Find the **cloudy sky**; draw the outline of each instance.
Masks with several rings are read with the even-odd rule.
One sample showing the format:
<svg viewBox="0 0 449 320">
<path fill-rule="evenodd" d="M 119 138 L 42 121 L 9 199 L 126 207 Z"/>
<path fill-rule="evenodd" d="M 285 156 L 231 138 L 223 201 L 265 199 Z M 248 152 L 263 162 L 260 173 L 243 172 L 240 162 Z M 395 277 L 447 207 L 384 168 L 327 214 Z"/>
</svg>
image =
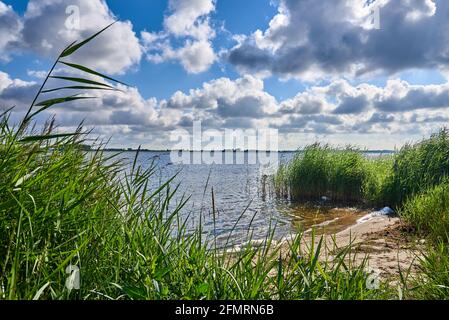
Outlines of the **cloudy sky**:
<svg viewBox="0 0 449 320">
<path fill-rule="evenodd" d="M 341 145 L 349 143 L 372 149 L 394 148 L 405 142 L 420 139 L 448 123 L 449 115 L 449 1 L 441 0 L 190 0 L 1 0 L 0 5 L 0 110 L 15 106 L 12 121 L 17 120 L 29 104 L 51 64 L 62 48 L 77 39 L 85 38 L 117 19 L 114 26 L 72 57 L 74 61 L 108 74 L 132 86 L 128 87 L 118 86 L 124 92 L 95 92 L 96 100 L 76 102 L 53 108 L 36 120 L 42 121 L 54 114 L 61 130 L 71 130 L 82 121 L 104 139 L 111 138 L 110 146 L 158 148 L 168 148 L 170 132 L 180 128 L 191 129 L 193 121 L 201 121 L 204 129 L 222 129 L 274 128 L 280 131 L 280 149 L 294 149 L 319 140 Z M 56 72 L 67 75 L 67 70 L 59 66 Z"/>
</svg>

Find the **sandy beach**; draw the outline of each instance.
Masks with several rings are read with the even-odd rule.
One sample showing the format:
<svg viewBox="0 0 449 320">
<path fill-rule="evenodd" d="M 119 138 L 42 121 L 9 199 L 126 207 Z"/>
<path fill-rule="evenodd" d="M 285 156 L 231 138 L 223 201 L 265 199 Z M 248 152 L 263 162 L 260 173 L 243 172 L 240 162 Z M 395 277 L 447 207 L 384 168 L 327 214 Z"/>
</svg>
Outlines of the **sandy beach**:
<svg viewBox="0 0 449 320">
<path fill-rule="evenodd" d="M 395 278 L 399 275 L 400 269 L 404 272 L 416 270 L 416 263 L 418 259 L 420 250 L 424 243 L 424 240 L 416 239 L 410 235 L 406 227 L 401 221 L 399 217 L 383 215 L 372 216 L 367 215 L 356 220 L 356 223 L 341 231 L 331 234 L 328 233 L 323 235 L 325 242 L 325 250 L 322 250 L 323 259 L 327 258 L 332 261 L 332 256 L 340 249 L 351 245 L 351 253 L 356 264 L 361 263 L 366 257 L 368 260 L 368 268 L 385 278 Z M 302 248 L 307 251 L 312 241 L 311 231 L 310 230 L 304 234 L 302 241 Z M 281 244 L 288 251 L 287 247 L 289 240 L 285 239 Z M 321 236 L 315 236 L 314 240 L 316 244 L 320 241 Z"/>
<path fill-rule="evenodd" d="M 368 263 L 370 268 L 377 271 L 382 275 L 386 276 L 393 275 L 399 275 L 399 270 L 406 271 L 411 268 L 412 272 L 416 268 L 415 263 L 419 254 L 419 250 L 420 242 L 416 242 L 408 236 L 405 228 L 399 218 L 395 217 L 381 216 L 376 216 L 355 225 L 343 231 L 336 234 L 337 247 L 349 245 L 352 239 L 354 250 L 357 254 L 356 259 L 361 261 L 367 253 L 368 257 Z"/>
</svg>

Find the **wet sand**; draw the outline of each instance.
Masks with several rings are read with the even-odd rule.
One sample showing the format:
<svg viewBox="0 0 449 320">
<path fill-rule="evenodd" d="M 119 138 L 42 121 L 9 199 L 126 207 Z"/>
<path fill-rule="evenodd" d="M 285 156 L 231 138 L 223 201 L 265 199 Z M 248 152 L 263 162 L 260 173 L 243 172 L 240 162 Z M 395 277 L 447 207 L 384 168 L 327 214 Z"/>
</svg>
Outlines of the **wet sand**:
<svg viewBox="0 0 449 320">
<path fill-rule="evenodd" d="M 380 275 L 387 276 L 398 276 L 400 271 L 405 272 L 408 270 L 414 271 L 416 267 L 417 258 L 419 254 L 419 249 L 417 244 L 413 239 L 409 238 L 399 218 L 395 217 L 381 216 L 377 216 L 349 228 L 336 234 L 337 246 L 345 246 L 350 244 L 351 239 L 353 239 L 353 246 L 357 261 L 361 262 L 367 254 L 369 268 L 377 271 Z"/>
<path fill-rule="evenodd" d="M 369 270 L 373 270 L 382 277 L 389 278 L 397 278 L 400 271 L 405 272 L 409 270 L 413 273 L 416 269 L 419 255 L 419 250 L 423 245 L 423 240 L 413 238 L 399 218 L 382 215 L 383 216 L 367 216 L 360 218 L 361 211 L 346 218 L 345 222 L 354 221 L 352 225 L 336 232 L 330 232 L 329 228 L 340 228 L 344 226 L 344 223 L 332 227 L 332 223 L 323 225 L 323 228 L 328 228 L 320 233 L 324 236 L 326 247 L 322 254 L 324 258 L 332 260 L 332 256 L 341 249 L 350 245 L 352 257 L 355 264 L 360 264 L 366 257 L 368 261 Z M 309 247 L 312 240 L 312 236 L 310 230 L 304 234 L 302 247 L 305 251 Z M 281 244 L 281 248 L 288 245 L 288 238 Z M 315 237 L 316 244 L 320 237 Z"/>
</svg>

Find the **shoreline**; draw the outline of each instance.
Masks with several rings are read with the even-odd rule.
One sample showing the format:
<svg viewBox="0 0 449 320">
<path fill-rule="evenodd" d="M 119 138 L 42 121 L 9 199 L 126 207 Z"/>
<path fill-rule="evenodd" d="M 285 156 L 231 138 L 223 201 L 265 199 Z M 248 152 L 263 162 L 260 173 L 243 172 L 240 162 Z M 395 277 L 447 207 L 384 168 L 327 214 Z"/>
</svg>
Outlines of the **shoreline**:
<svg viewBox="0 0 449 320">
<path fill-rule="evenodd" d="M 413 239 L 412 235 L 408 234 L 400 218 L 396 216 L 379 215 L 372 212 L 361 217 L 352 225 L 341 231 L 332 234 L 326 233 L 312 237 L 310 230 L 305 232 L 301 241 L 301 246 L 302 250 L 307 251 L 313 240 L 316 247 L 322 235 L 324 240 L 323 246 L 327 249 L 321 253 L 322 258 L 332 260 L 333 256 L 341 249 L 351 245 L 351 263 L 358 265 L 362 264 L 365 259 L 367 259 L 367 267 L 383 278 L 397 278 L 402 272 L 410 270 L 412 272 L 416 270 L 420 247 L 424 244 L 424 240 Z M 288 246 L 289 241 L 294 236 L 290 236 L 282 240 L 278 243 L 282 251 L 288 252 L 285 246 Z"/>
</svg>

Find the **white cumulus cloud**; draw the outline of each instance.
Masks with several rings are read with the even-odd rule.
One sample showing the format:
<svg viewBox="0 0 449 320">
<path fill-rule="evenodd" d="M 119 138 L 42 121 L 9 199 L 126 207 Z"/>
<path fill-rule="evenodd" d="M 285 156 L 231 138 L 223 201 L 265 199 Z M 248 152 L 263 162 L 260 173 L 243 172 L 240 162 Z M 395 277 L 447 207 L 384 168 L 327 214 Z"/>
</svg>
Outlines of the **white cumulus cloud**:
<svg viewBox="0 0 449 320">
<path fill-rule="evenodd" d="M 73 0 L 69 2 L 58 0 L 30 0 L 23 17 L 18 16 L 10 7 L 6 7 L 4 3 L 0 1 L 0 58 L 9 55 L 9 50 L 21 51 L 28 50 L 46 57 L 55 58 L 67 46 L 74 41 L 89 37 L 117 19 L 109 9 L 105 1 L 101 0 Z M 88 44 L 78 53 L 73 56 L 76 61 L 96 69 L 112 74 L 122 73 L 139 63 L 142 55 L 142 49 L 138 39 L 133 30 L 131 22 L 127 21 L 118 21 L 106 32 L 99 36 L 94 44 Z"/>
<path fill-rule="evenodd" d="M 156 63 L 160 63 L 168 61 L 178 61 L 188 73 L 194 74 L 203 72 L 209 69 L 212 64 L 216 61 L 216 57 L 211 40 L 216 36 L 215 32 L 210 23 L 210 19 L 209 15 L 215 10 L 215 0 L 169 0 L 169 6 L 170 14 L 164 17 L 164 30 L 158 33 L 143 31 L 141 35 L 142 41 L 145 48 L 148 60 Z M 171 38 L 181 41 L 181 45 L 174 45 Z"/>
</svg>

